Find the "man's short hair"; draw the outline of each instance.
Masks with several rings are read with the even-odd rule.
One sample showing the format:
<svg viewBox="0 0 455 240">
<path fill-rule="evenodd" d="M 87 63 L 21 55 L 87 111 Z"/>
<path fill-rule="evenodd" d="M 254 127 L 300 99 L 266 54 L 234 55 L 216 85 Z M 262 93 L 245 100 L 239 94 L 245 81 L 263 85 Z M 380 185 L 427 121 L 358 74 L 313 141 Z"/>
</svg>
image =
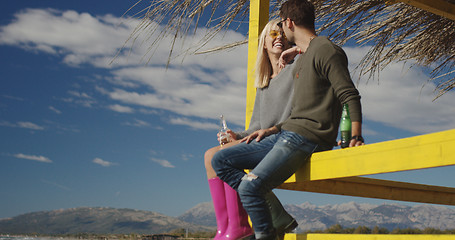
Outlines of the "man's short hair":
<svg viewBox="0 0 455 240">
<path fill-rule="evenodd" d="M 280 16 L 284 19 L 290 18 L 296 25 L 305 27 L 306 28 L 314 30 L 315 28 L 315 9 L 313 4 L 307 0 L 288 0 L 281 5 L 280 12 Z"/>
</svg>

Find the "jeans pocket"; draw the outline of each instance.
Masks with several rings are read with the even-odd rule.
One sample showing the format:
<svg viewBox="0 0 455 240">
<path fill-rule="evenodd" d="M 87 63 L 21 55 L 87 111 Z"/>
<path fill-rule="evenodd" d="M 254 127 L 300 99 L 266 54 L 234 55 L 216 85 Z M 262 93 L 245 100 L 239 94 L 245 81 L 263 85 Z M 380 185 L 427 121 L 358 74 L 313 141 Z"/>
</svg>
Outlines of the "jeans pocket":
<svg viewBox="0 0 455 240">
<path fill-rule="evenodd" d="M 299 134 L 289 131 L 284 131 L 279 140 L 280 141 L 284 144 L 291 145 L 295 148 L 309 153 L 313 153 L 316 149 L 318 145 L 309 140 L 303 136 Z"/>
</svg>

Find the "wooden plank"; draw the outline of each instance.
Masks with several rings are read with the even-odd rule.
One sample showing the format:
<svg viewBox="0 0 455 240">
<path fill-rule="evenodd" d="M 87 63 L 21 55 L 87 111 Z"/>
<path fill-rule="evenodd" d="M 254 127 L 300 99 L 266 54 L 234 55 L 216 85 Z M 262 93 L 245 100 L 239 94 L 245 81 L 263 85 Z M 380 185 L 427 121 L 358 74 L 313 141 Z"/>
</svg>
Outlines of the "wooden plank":
<svg viewBox="0 0 455 240">
<path fill-rule="evenodd" d="M 286 181 L 286 183 L 329 179 L 368 175 L 418 169 L 455 165 L 455 129 L 446 131 L 413 137 L 366 145 L 352 148 L 340 149 L 317 153 L 313 154 L 311 158 L 305 165 Z"/>
<path fill-rule="evenodd" d="M 455 20 L 455 4 L 453 4 L 447 1 L 441 0 L 392 0 L 388 1 L 385 1 L 390 4 L 391 3 L 402 2 L 409 5 L 419 8 L 437 15 L 453 20 Z"/>
<path fill-rule="evenodd" d="M 455 235 L 445 234 L 286 234 L 284 240 L 455 240 Z"/>
<path fill-rule="evenodd" d="M 256 91 L 256 88 L 254 87 L 255 77 L 255 73 L 254 71 L 257 57 L 258 41 L 260 33 L 267 23 L 269 18 L 269 0 L 250 0 L 250 11 L 248 45 L 248 56 L 247 79 L 247 91 L 245 125 L 245 129 L 248 129 L 251 117 L 253 111 Z"/>
<path fill-rule="evenodd" d="M 385 199 L 403 201 L 426 203 L 449 205 L 455 205 L 455 188 L 444 187 L 427 185 L 392 181 L 378 179 L 359 177 L 351 177 L 335 179 L 310 181 L 287 183 L 282 184 L 279 188 L 282 189 L 302 191 L 331 194 L 352 196 Z"/>
</svg>

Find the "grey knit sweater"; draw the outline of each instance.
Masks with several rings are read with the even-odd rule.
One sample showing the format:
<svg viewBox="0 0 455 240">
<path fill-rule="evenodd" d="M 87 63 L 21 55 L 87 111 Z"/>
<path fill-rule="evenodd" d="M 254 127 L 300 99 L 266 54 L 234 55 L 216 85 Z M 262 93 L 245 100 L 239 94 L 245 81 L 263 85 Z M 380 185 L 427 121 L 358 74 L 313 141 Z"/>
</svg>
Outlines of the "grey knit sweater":
<svg viewBox="0 0 455 240">
<path fill-rule="evenodd" d="M 248 135 L 257 130 L 271 127 L 285 120 L 289 117 L 291 110 L 293 90 L 293 80 L 292 73 L 294 64 L 290 64 L 285 67 L 275 78 L 271 79 L 268 87 L 257 89 L 254 107 L 249 127 L 246 131 L 236 133 L 238 140 Z"/>
</svg>

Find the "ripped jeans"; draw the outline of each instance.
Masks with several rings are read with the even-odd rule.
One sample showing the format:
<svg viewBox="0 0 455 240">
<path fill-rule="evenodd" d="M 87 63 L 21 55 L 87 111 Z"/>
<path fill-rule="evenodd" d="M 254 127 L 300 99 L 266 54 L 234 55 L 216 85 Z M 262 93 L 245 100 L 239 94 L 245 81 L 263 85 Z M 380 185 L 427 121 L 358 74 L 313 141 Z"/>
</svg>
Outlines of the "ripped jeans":
<svg viewBox="0 0 455 240">
<path fill-rule="evenodd" d="M 258 142 L 254 140 L 248 144 L 244 143 L 219 151 L 212 157 L 212 165 L 218 177 L 232 187 L 237 190 L 244 208 L 247 212 L 251 219 L 255 233 L 256 239 L 276 239 L 276 234 L 272 222 L 270 211 L 265 200 L 265 195 L 273 189 L 280 185 L 300 168 L 314 151 L 320 150 L 317 145 L 299 134 L 289 131 L 283 131 L 267 137 Z M 249 174 L 244 173 L 244 169 L 252 169 Z"/>
</svg>

